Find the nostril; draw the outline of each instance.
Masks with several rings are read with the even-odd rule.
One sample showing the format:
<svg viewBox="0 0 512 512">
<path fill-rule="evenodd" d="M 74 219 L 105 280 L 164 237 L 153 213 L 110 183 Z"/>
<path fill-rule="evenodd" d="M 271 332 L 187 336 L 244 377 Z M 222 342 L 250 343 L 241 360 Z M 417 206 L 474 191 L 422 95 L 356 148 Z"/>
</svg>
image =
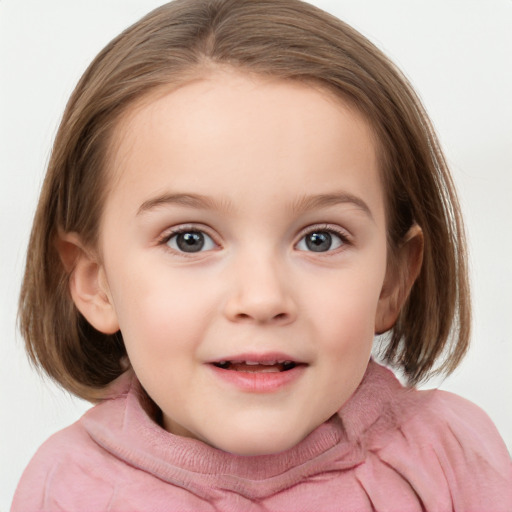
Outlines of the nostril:
<svg viewBox="0 0 512 512">
<path fill-rule="evenodd" d="M 251 315 L 246 313 L 239 313 L 235 316 L 237 320 L 242 321 L 253 320 L 260 321 L 256 315 L 254 316 Z M 268 317 L 272 321 L 282 321 L 287 319 L 289 314 L 285 313 L 280 313 L 275 315 Z"/>
</svg>

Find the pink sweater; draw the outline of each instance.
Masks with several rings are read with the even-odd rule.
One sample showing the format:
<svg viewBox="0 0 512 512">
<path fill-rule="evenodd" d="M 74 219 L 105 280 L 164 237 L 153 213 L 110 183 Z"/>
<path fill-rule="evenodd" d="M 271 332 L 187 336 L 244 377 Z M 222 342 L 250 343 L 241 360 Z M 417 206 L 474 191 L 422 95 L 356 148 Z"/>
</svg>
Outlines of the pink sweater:
<svg viewBox="0 0 512 512">
<path fill-rule="evenodd" d="M 152 420 L 140 403 L 140 387 L 133 374 L 127 373 L 117 381 L 117 396 L 94 407 L 73 425 L 51 437 L 38 451 L 24 473 L 15 495 L 12 511 L 209 511 L 395 511 L 406 512 L 423 511 L 512 512 L 512 463 L 503 442 L 489 418 L 477 406 L 447 392 L 409 390 L 402 387 L 391 372 L 371 362 L 362 384 L 337 415 L 318 428 L 299 444 L 286 452 L 265 456 L 244 457 L 222 452 L 199 441 L 179 437 L 168 433 Z"/>
</svg>

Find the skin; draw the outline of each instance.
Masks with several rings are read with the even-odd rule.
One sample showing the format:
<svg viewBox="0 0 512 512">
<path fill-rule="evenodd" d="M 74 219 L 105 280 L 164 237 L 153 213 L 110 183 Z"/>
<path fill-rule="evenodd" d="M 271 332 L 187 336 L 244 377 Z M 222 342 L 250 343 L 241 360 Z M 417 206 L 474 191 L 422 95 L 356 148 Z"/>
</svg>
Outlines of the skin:
<svg viewBox="0 0 512 512">
<path fill-rule="evenodd" d="M 84 248 L 75 234 L 63 238 L 74 249 L 76 262 L 70 283 L 72 296 L 79 309 L 96 328 L 106 333 L 121 329 L 131 364 L 146 391 L 163 412 L 163 428 L 174 434 L 198 439 L 223 450 L 244 455 L 272 453 L 293 447 L 341 408 L 360 384 L 369 360 L 374 335 L 391 327 L 399 310 L 400 280 L 388 271 L 384 198 L 372 130 L 358 112 L 333 94 L 308 85 L 220 70 L 169 93 L 151 96 L 127 115 L 117 129 L 111 169 L 111 189 L 106 202 L 97 251 Z M 219 377 L 210 363 L 239 354 L 266 354 L 276 351 L 304 364 L 298 378 L 274 391 L 262 393 L 243 390 Z M 203 249 L 193 253 L 180 251 L 176 229 L 206 233 Z M 324 251 L 312 251 L 306 242 L 306 234 L 330 232 L 333 242 Z"/>
</svg>

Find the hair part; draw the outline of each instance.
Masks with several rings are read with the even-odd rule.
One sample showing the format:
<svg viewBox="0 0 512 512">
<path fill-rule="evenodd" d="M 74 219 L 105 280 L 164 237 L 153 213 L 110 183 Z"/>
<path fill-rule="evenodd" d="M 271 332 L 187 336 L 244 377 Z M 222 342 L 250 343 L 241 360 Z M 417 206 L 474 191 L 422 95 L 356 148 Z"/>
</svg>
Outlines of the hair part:
<svg viewBox="0 0 512 512">
<path fill-rule="evenodd" d="M 228 66 L 245 72 L 321 85 L 353 104 L 365 116 L 377 137 L 386 202 L 390 261 L 414 222 L 423 230 L 424 246 L 422 270 L 395 324 L 382 345 L 382 358 L 389 364 L 403 370 L 411 385 L 420 382 L 435 372 L 452 372 L 467 350 L 470 328 L 470 305 L 464 229 L 454 186 L 430 120 L 406 78 L 373 44 L 345 23 L 313 6 L 297 0 L 177 0 L 156 9 L 122 33 L 102 50 L 81 78 L 68 103 L 57 134 L 33 224 L 19 306 L 19 323 L 31 360 L 66 389 L 90 401 L 103 397 L 107 385 L 125 370 L 126 353 L 121 334 L 107 335 L 93 329 L 73 305 L 69 290 L 69 272 L 63 267 L 56 245 L 60 233 L 77 232 L 86 245 L 96 246 L 103 207 L 109 189 L 108 168 L 114 130 L 122 116 L 138 101 L 162 87 L 177 87 L 204 75 L 217 66 Z"/>
</svg>

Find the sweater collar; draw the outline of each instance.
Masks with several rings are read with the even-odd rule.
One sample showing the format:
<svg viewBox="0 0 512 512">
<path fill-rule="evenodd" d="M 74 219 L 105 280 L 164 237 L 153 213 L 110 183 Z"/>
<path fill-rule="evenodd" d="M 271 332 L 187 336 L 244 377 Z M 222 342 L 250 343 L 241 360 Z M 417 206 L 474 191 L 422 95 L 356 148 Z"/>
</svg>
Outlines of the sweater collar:
<svg viewBox="0 0 512 512">
<path fill-rule="evenodd" d="M 300 480 L 328 470 L 339 470 L 351 468 L 361 463 L 365 456 L 365 434 L 379 419 L 392 396 L 401 386 L 390 371 L 370 361 L 367 371 L 357 390 L 336 415 L 316 429 L 297 445 L 281 453 L 256 456 L 241 456 L 221 451 L 198 440 L 185 438 L 168 433 L 153 420 L 149 408 L 144 406 L 143 391 L 133 372 L 128 372 L 119 378 L 113 389 L 114 398 L 109 399 L 91 409 L 81 420 L 84 427 L 96 443 L 116 457 L 169 483 L 183 487 L 205 497 L 210 497 L 215 489 L 229 489 L 253 499 L 260 499 L 270 492 L 276 492 L 296 484 Z"/>
</svg>

